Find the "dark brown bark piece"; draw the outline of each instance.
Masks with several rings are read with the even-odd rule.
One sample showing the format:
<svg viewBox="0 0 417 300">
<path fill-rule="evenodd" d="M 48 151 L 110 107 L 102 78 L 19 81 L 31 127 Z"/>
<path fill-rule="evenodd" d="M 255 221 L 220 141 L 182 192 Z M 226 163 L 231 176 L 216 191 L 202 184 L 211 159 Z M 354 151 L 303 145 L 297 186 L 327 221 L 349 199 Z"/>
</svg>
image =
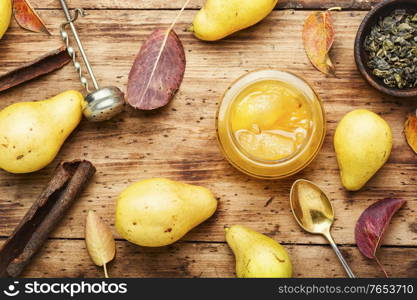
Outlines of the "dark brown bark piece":
<svg viewBox="0 0 417 300">
<path fill-rule="evenodd" d="M 41 247 L 50 234 L 56 227 L 58 223 L 62 218 L 67 210 L 84 189 L 88 182 L 95 172 L 95 167 L 88 161 L 75 161 L 61 163 L 55 171 L 50 181 L 39 197 L 28 211 L 19 224 L 0 250 L 0 277 L 18 277 L 33 256 Z"/>
<path fill-rule="evenodd" d="M 158 29 L 153 32 L 143 44 L 135 60 L 129 75 L 127 94 L 128 103 L 135 108 L 143 110 L 153 110 L 167 105 L 175 95 L 181 84 L 184 76 L 186 62 L 184 48 L 179 38 L 173 29 L 169 31 L 161 29 Z"/>
<path fill-rule="evenodd" d="M 61 47 L 42 56 L 33 61 L 23 65 L 20 67 L 5 74 L 0 76 L 0 92 L 25 82 L 49 73 L 61 68 L 65 65 L 71 61 L 71 59 L 67 52 L 66 47 Z"/>
</svg>

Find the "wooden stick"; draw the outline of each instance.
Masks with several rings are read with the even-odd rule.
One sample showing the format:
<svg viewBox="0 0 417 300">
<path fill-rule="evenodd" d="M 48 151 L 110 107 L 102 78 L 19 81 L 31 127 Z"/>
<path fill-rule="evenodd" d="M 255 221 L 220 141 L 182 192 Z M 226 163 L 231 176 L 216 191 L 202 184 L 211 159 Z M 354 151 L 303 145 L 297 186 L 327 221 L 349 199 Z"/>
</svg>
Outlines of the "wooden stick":
<svg viewBox="0 0 417 300">
<path fill-rule="evenodd" d="M 18 68 L 0 76 L 0 92 L 1 92 L 25 82 L 46 74 L 50 73 L 64 66 L 71 61 L 71 59 L 67 52 L 66 47 L 62 47 L 40 57 L 33 61 L 25 64 L 19 67 Z"/>
<path fill-rule="evenodd" d="M 0 277 L 18 277 L 33 256 L 41 247 L 50 234 L 55 228 L 73 202 L 85 188 L 89 180 L 95 174 L 95 168 L 89 161 L 75 161 L 71 162 L 64 162 L 57 167 L 52 178 L 39 197 L 32 206 L 0 250 Z"/>
</svg>

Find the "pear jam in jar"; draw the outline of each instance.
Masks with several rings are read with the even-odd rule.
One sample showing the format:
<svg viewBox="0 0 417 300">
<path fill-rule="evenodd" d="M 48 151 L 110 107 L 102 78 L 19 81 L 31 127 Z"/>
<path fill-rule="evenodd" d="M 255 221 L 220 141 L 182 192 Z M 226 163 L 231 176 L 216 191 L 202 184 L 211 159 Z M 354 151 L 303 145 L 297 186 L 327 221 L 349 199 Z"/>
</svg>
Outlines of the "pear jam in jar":
<svg viewBox="0 0 417 300">
<path fill-rule="evenodd" d="M 305 167 L 314 159 L 321 147 L 325 134 L 325 118 L 320 99 L 306 82 L 300 78 L 290 73 L 272 70 L 263 70 L 250 73 L 237 80 L 227 91 L 224 96 L 218 112 L 217 121 L 217 130 L 219 143 L 224 154 L 231 164 L 245 173 L 255 177 L 269 179 L 277 179 L 289 176 L 299 171 Z"/>
</svg>

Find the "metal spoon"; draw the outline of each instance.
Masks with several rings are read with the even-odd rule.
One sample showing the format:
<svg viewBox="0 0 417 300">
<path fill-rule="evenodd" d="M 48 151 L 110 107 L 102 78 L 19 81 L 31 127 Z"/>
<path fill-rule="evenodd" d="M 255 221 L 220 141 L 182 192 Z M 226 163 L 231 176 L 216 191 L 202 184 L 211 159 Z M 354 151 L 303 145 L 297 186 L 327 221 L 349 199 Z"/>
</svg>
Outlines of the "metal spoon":
<svg viewBox="0 0 417 300">
<path fill-rule="evenodd" d="M 79 16 L 84 16 L 84 11 L 81 9 L 76 9 L 74 15 L 71 15 L 65 0 L 60 0 L 61 5 L 65 15 L 67 22 L 62 24 L 60 30 L 61 37 L 66 44 L 68 55 L 72 58 L 73 64 L 79 76 L 81 83 L 89 94 L 85 98 L 86 105 L 83 112 L 85 117 L 89 120 L 95 122 L 108 120 L 122 111 L 125 103 L 123 94 L 118 88 L 113 86 L 101 88 L 99 86 L 84 49 L 74 24 Z M 93 83 L 95 91 L 91 92 L 88 85 L 88 80 L 83 76 L 81 66 L 77 59 L 74 48 L 70 46 L 68 34 L 66 30 L 66 26 L 69 26 L 89 75 Z"/>
<path fill-rule="evenodd" d="M 318 186 L 311 182 L 306 180 L 300 179 L 293 183 L 290 194 L 290 200 L 292 212 L 299 225 L 306 231 L 313 234 L 320 234 L 326 237 L 347 273 L 350 278 L 355 278 L 355 276 L 340 252 L 330 233 L 330 229 L 334 220 L 334 211 L 331 203 L 329 199 L 323 191 Z"/>
</svg>

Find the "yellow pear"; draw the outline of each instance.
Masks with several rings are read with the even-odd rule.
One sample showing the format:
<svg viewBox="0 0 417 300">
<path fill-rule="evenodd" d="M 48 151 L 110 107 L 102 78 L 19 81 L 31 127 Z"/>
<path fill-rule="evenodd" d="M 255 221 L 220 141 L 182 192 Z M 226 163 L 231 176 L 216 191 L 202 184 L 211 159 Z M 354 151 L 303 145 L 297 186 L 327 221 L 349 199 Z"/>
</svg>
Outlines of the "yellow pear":
<svg viewBox="0 0 417 300">
<path fill-rule="evenodd" d="M 78 91 L 67 91 L 47 100 L 35 102 L 24 102 L 13 104 L 0 111 L 0 168 L 12 173 L 27 173 L 36 171 L 41 169 L 50 163 L 55 158 L 64 142 L 70 134 L 78 125 L 82 117 L 83 96 Z"/>
<path fill-rule="evenodd" d="M 196 15 L 193 22 L 192 30 L 197 38 L 207 41 L 214 41 L 219 40 L 238 31 L 251 26 L 259 22 L 267 16 L 274 8 L 279 0 L 207 0 L 204 6 Z"/>
<path fill-rule="evenodd" d="M 225 228 L 226 234 L 226 240 L 235 255 L 236 263 L 236 275 L 240 278 L 288 278 L 292 276 L 292 264 L 289 256 L 284 247 L 274 240 L 264 235 L 243 226 L 236 225 L 229 228 Z"/>
<path fill-rule="evenodd" d="M 9 26 L 12 13 L 12 0 L 0 0 L 0 39 L 2 38 L 4 34 L 7 30 Z"/>
<path fill-rule="evenodd" d="M 336 129 L 334 140 L 334 146 L 340 170 L 341 181 L 343 185 L 347 190 L 354 191 L 361 189 L 366 183 L 386 162 L 391 152 L 392 146 L 392 134 L 391 129 L 387 122 L 375 113 L 365 109 L 357 109 L 346 114 L 339 123 Z"/>
<path fill-rule="evenodd" d="M 141 246 L 154 247 L 166 246 L 175 242 L 181 238 L 189 231 L 213 215 L 217 207 L 217 201 L 212 193 L 206 188 L 161 178 L 153 178 L 140 181 L 130 186 L 121 193 L 117 200 L 116 209 L 116 228 L 120 235 L 127 240 L 133 243 Z"/>
</svg>

